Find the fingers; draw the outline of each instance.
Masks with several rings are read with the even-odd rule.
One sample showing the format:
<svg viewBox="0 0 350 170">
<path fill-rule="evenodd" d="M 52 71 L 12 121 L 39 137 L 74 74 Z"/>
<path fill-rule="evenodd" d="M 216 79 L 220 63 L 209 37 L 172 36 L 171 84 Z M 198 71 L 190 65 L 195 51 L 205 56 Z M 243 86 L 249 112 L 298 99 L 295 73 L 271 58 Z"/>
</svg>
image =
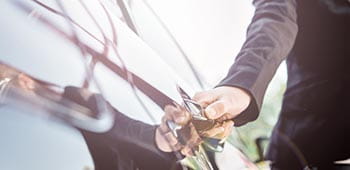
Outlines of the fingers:
<svg viewBox="0 0 350 170">
<path fill-rule="evenodd" d="M 234 115 L 229 113 L 226 113 L 220 117 L 216 119 L 216 121 L 220 122 L 229 121 L 227 120 L 232 120 L 235 116 Z"/>
<path fill-rule="evenodd" d="M 228 137 L 230 135 L 233 128 L 233 126 L 234 122 L 231 120 L 227 120 L 220 125 L 204 132 L 200 135 L 207 137 L 220 139 L 224 139 Z"/>
<path fill-rule="evenodd" d="M 176 106 L 167 105 L 164 109 L 165 113 L 165 118 L 168 120 L 173 120 L 176 124 L 183 125 L 187 124 L 190 120 L 191 118 L 189 113 L 184 110 L 184 109 L 179 106 L 174 107 Z"/>
<path fill-rule="evenodd" d="M 166 121 L 172 119 L 168 117 L 170 117 L 170 116 L 165 114 L 162 118 L 161 125 L 160 123 L 159 128 L 162 133 L 166 133 L 170 131 L 170 130 L 166 122 Z"/>
<path fill-rule="evenodd" d="M 213 128 L 202 133 L 203 136 L 212 138 L 224 132 L 225 131 L 224 127 L 217 127 Z"/>
<path fill-rule="evenodd" d="M 175 151 L 181 148 L 181 146 L 178 141 L 176 137 L 171 133 L 173 132 L 168 132 L 164 134 L 163 135 L 166 141 L 170 146 L 173 151 Z"/>
<path fill-rule="evenodd" d="M 186 145 L 181 149 L 181 153 L 186 156 L 194 156 L 193 149 L 197 149 L 200 144 L 202 141 L 202 140 L 197 132 L 194 127 L 193 124 L 189 124 L 188 126 L 190 129 L 190 134 L 189 138 L 186 142 Z"/>
<path fill-rule="evenodd" d="M 189 125 L 190 131 L 190 137 L 186 144 L 186 146 L 188 146 L 192 148 L 198 146 L 201 142 L 202 140 L 200 136 L 197 132 L 193 124 L 191 124 Z"/>
<path fill-rule="evenodd" d="M 193 100 L 194 100 L 200 104 L 201 106 L 205 108 L 205 112 L 206 116 L 210 119 L 217 119 L 221 117 L 229 111 L 233 109 L 229 109 L 233 106 L 231 103 L 225 96 L 225 94 L 218 93 L 217 90 L 213 89 L 215 90 L 206 91 L 197 93 L 193 98 Z M 232 118 L 230 117 L 231 118 L 226 118 L 228 119 Z"/>
<path fill-rule="evenodd" d="M 196 93 L 192 99 L 198 103 L 203 107 L 206 107 L 211 103 L 215 101 L 220 97 L 211 91 L 202 91 L 204 92 L 200 92 Z"/>
<path fill-rule="evenodd" d="M 170 152 L 180 150 L 182 147 L 182 145 L 178 143 L 178 142 L 174 135 L 170 132 L 163 132 L 159 126 L 156 131 L 155 140 L 157 147 L 161 150 L 165 152 Z"/>
<path fill-rule="evenodd" d="M 231 133 L 233 128 L 234 122 L 231 120 L 227 121 L 225 121 L 222 126 L 225 130 L 224 131 L 223 133 L 217 135 L 216 137 L 220 139 L 226 139 Z"/>
<path fill-rule="evenodd" d="M 220 118 L 220 120 L 227 120 L 231 119 L 235 117 L 241 113 L 249 106 L 251 99 L 249 93 L 242 89 L 237 87 L 226 86 L 222 86 L 211 90 L 197 93 L 193 98 L 193 99 L 204 107 L 206 116 L 210 119 L 216 119 Z"/>
<path fill-rule="evenodd" d="M 165 113 L 162 118 L 162 122 L 158 128 L 157 127 L 156 139 L 156 143 L 159 149 L 166 152 L 176 151 L 182 149 L 184 146 L 179 143 L 178 139 L 174 136 L 173 132 L 169 129 L 167 122 L 168 121 L 174 121 L 176 124 L 181 125 L 187 125 L 190 119 L 190 115 L 181 107 L 177 105 L 173 106 L 171 105 L 167 105 L 164 109 Z"/>
<path fill-rule="evenodd" d="M 181 154 L 185 155 L 186 156 L 192 156 L 195 154 L 193 153 L 191 148 L 186 146 L 186 148 L 185 146 L 182 150 L 181 148 Z"/>
<path fill-rule="evenodd" d="M 165 114 L 162 119 L 162 122 L 159 128 L 162 132 L 162 137 L 163 135 L 164 141 L 170 146 L 164 147 L 163 145 L 164 150 L 169 150 L 174 151 L 181 150 L 181 153 L 188 156 L 193 154 L 193 148 L 197 147 L 203 141 L 195 129 L 192 123 L 189 123 L 190 119 L 191 119 L 189 113 L 184 110 L 183 108 L 177 105 L 175 106 L 169 106 L 164 107 Z M 215 127 L 200 134 L 202 136 L 220 139 L 224 139 L 231 134 L 232 129 L 233 125 L 233 121 L 230 120 L 230 114 L 227 113 L 229 108 L 226 106 L 230 106 L 227 101 L 221 99 L 216 101 L 215 101 L 209 105 L 206 109 L 207 118 L 221 120 L 222 118 L 222 123 Z M 185 140 L 187 144 L 181 145 L 176 137 L 172 134 L 167 125 L 167 120 L 172 120 L 177 124 L 185 126 L 191 129 Z"/>
<path fill-rule="evenodd" d="M 18 83 L 20 86 L 22 88 L 26 90 L 30 90 L 29 91 L 34 89 L 35 87 L 35 81 L 28 76 L 22 73 L 21 72 L 18 76 Z"/>
<path fill-rule="evenodd" d="M 206 116 L 210 119 L 217 119 L 219 118 L 229 111 L 232 106 L 230 102 L 229 102 L 225 100 L 221 99 L 212 103 L 206 107 L 205 112 Z"/>
</svg>

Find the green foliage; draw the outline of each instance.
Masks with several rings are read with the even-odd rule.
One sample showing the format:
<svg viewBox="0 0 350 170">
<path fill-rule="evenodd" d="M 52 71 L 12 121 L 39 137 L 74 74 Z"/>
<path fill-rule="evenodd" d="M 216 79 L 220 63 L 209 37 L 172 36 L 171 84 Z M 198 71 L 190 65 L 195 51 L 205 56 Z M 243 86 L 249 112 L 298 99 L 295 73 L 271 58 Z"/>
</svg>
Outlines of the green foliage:
<svg viewBox="0 0 350 170">
<path fill-rule="evenodd" d="M 229 137 L 228 142 L 239 148 L 251 161 L 255 161 L 259 159 L 257 148 L 255 141 L 258 137 L 265 137 L 269 138 L 271 134 L 273 127 L 277 121 L 281 106 L 283 94 L 285 90 L 285 81 L 275 78 L 271 83 L 267 91 L 263 105 L 259 117 L 256 121 L 249 123 L 245 126 L 239 127 L 234 130 L 232 135 Z M 264 152 L 266 149 L 268 141 L 263 143 Z"/>
</svg>

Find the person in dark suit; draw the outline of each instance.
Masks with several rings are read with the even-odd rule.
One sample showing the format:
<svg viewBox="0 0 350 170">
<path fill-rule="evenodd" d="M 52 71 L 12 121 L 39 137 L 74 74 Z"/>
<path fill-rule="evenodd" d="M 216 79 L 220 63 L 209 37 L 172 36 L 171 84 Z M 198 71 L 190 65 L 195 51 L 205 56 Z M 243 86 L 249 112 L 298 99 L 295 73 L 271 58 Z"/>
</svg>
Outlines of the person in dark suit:
<svg viewBox="0 0 350 170">
<path fill-rule="evenodd" d="M 224 120 L 233 120 L 236 127 L 257 119 L 266 89 L 281 62 L 286 58 L 288 73 L 287 89 L 284 95 L 281 113 L 278 121 L 273 131 L 266 159 L 271 160 L 271 169 L 291 169 L 295 170 L 314 167 L 320 169 L 332 169 L 334 161 L 350 158 L 350 12 L 336 12 L 337 10 L 328 6 L 320 0 L 253 0 L 256 10 L 251 23 L 248 28 L 246 40 L 234 63 L 231 67 L 226 77 L 212 90 L 197 93 L 193 98 L 206 108 L 206 116 L 211 119 Z M 349 9 L 350 1 L 342 1 L 344 9 Z"/>
</svg>

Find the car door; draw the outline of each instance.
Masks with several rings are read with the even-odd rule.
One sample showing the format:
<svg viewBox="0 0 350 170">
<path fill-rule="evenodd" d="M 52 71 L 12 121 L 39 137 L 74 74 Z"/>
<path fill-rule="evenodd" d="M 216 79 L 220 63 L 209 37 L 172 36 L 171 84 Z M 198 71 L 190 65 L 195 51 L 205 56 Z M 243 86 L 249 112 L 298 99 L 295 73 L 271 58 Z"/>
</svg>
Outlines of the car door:
<svg viewBox="0 0 350 170">
<path fill-rule="evenodd" d="M 119 19 L 118 13 L 107 8 L 108 1 L 68 2 L 57 3 L 52 1 L 9 1 L 1 1 L 1 11 L 0 22 L 6 26 L 1 29 L 0 52 L 0 61 L 16 68 L 34 78 L 43 80 L 61 87 L 69 86 L 86 87 L 95 92 L 100 93 L 115 107 L 132 118 L 151 124 L 160 123 L 160 118 L 163 113 L 162 108 L 151 98 L 139 87 L 132 87 L 129 80 L 124 77 L 126 67 L 134 80 L 140 78 L 163 95 L 175 100 L 180 99 L 176 91 L 175 85 L 179 84 L 188 91 L 192 90 L 191 86 L 184 80 L 165 62 Z M 1 128 L 2 134 L 0 163 L 1 169 L 86 169 L 93 168 L 93 164 L 84 140 L 78 131 L 62 122 L 49 120 L 39 114 L 40 110 L 32 109 L 23 110 L 19 107 L 5 106 L 1 108 Z M 91 79 L 87 78 L 90 73 L 94 75 Z M 80 40 L 75 42 L 72 37 Z M 70 18 L 64 17 L 64 12 Z M 146 110 L 150 111 L 151 117 Z M 89 50 L 83 52 L 84 48 Z M 108 20 L 109 16 L 113 21 Z"/>
</svg>

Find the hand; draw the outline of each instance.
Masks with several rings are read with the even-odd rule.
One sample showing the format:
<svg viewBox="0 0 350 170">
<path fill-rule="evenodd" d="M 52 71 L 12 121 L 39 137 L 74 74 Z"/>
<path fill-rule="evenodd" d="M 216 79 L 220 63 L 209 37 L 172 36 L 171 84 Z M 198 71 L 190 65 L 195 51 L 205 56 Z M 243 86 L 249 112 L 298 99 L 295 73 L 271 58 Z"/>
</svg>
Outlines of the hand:
<svg viewBox="0 0 350 170">
<path fill-rule="evenodd" d="M 194 127 L 192 123 L 190 123 L 191 118 L 189 113 L 185 111 L 186 110 L 179 106 L 174 107 L 169 105 L 165 107 L 165 115 L 163 116 L 161 125 L 157 128 L 156 133 L 156 141 L 157 147 L 161 150 L 165 152 L 169 152 L 176 151 L 180 150 L 182 154 L 188 156 L 193 155 L 192 149 L 198 146 L 202 141 L 201 136 L 202 136 L 220 139 L 226 138 L 231 132 L 233 125 L 233 121 L 229 120 L 219 124 L 213 128 L 198 134 Z M 185 138 L 186 144 L 182 145 L 178 140 L 172 133 L 165 122 L 169 120 L 173 121 L 179 125 L 186 126 L 184 127 L 189 128 L 189 134 L 182 134 Z"/>
<path fill-rule="evenodd" d="M 206 116 L 210 119 L 214 119 L 220 121 L 231 120 L 245 110 L 248 106 L 251 100 L 251 98 L 249 94 L 240 88 L 227 86 L 221 86 L 223 87 L 218 87 L 214 89 L 197 93 L 193 98 L 193 99 L 204 107 Z"/>
<path fill-rule="evenodd" d="M 189 113 L 185 111 L 182 107 L 178 106 L 173 106 L 169 105 L 164 108 L 165 113 L 162 119 L 162 122 L 156 131 L 156 141 L 157 147 L 161 150 L 165 152 L 169 152 L 176 151 L 180 150 L 182 154 L 188 156 L 193 154 L 191 150 L 199 145 L 202 141 L 200 137 L 194 127 L 192 123 L 190 123 L 191 118 Z M 179 125 L 180 125 L 188 129 L 180 134 L 186 139 L 184 139 L 186 143 L 184 145 L 180 143 L 170 130 L 167 125 L 167 121 L 172 121 Z"/>
<path fill-rule="evenodd" d="M 234 122 L 231 120 L 227 120 L 220 123 L 219 123 L 214 127 L 213 128 L 208 130 L 201 133 L 200 136 L 205 137 L 213 138 L 218 139 L 225 139 L 230 135 L 233 128 Z"/>
</svg>

